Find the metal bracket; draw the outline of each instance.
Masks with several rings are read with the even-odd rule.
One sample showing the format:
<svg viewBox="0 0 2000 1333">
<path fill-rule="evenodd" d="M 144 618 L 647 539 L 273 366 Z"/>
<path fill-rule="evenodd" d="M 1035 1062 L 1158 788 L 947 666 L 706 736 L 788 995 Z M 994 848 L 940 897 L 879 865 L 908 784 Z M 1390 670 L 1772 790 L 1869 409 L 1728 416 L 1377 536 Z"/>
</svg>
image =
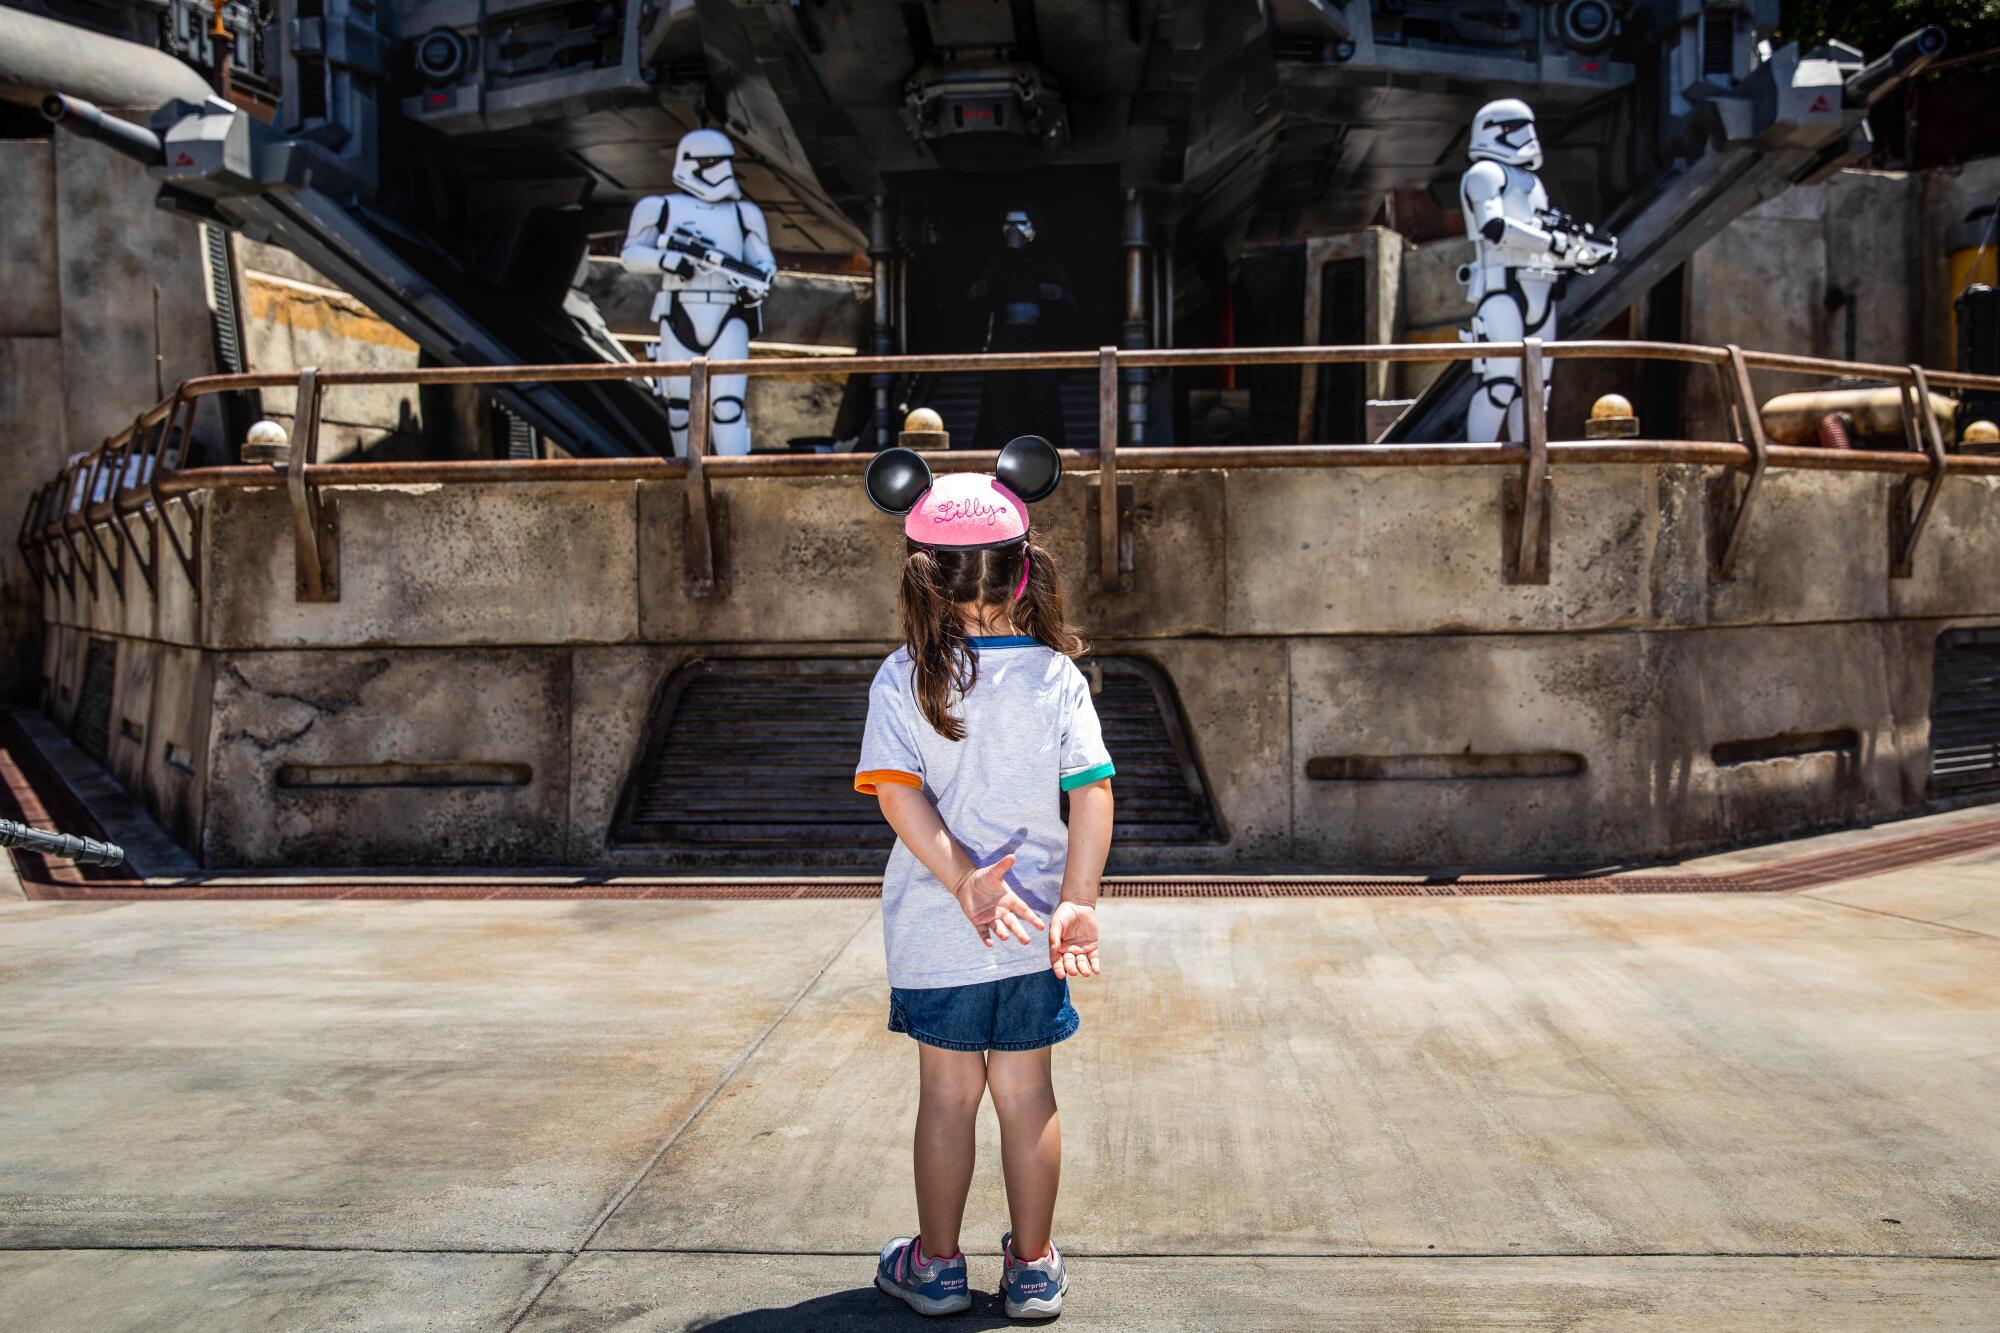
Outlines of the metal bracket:
<svg viewBox="0 0 2000 1333">
<path fill-rule="evenodd" d="M 295 544 L 296 597 L 299 602 L 336 602 L 340 601 L 338 506 L 306 483 L 306 468 L 316 463 L 322 391 L 316 366 L 303 369 L 298 384 L 293 437 L 287 464 L 287 488 L 291 503 Z"/>
<path fill-rule="evenodd" d="M 153 465 L 147 470 L 147 486 L 153 502 L 151 520 L 156 553 L 159 532 L 163 527 L 197 604 L 201 599 L 200 567 L 202 512 L 189 498 L 183 498 L 183 507 L 190 520 L 190 550 L 183 547 L 168 510 L 170 498 L 161 494 L 159 476 L 164 463 L 165 448 L 185 401 L 187 410 L 187 419 L 182 435 L 184 442 L 191 434 L 196 409 L 193 400 L 182 400 L 177 396 L 162 420 L 149 455 Z"/>
<path fill-rule="evenodd" d="M 1102 520 L 1099 509 L 1091 508 L 1086 512 L 1086 578 L 1095 579 L 1099 586 L 1109 590 L 1128 591 L 1133 587 L 1136 530 L 1134 523 L 1135 509 L 1134 490 L 1130 482 L 1117 485 L 1117 506 L 1116 531 L 1118 544 L 1114 577 L 1107 581 L 1103 576 Z"/>
<path fill-rule="evenodd" d="M 89 513 L 97 486 L 110 451 L 107 445 L 91 456 L 85 476 L 80 516 L 84 535 L 102 562 L 109 581 L 122 602 L 125 597 L 123 549 L 114 541 L 109 547 L 99 538 L 96 525 L 91 521 Z M 115 497 L 115 487 L 107 487 L 107 492 Z"/>
<path fill-rule="evenodd" d="M 1718 580 L 1731 579 L 1751 512 L 1769 464 L 1769 446 L 1751 386 L 1746 362 L 1739 345 L 1729 344 L 1726 349 L 1730 365 L 1729 398 L 1738 438 L 1751 452 L 1747 478 L 1740 496 L 1726 517 L 1718 516 L 1718 522 L 1727 524 L 1727 534 L 1716 555 L 1711 575 Z"/>
<path fill-rule="evenodd" d="M 1548 584 L 1550 573 L 1549 561 L 1552 497 L 1548 458 L 1548 442 L 1543 342 L 1537 338 L 1523 340 L 1521 398 L 1528 453 L 1520 475 L 1503 486 L 1503 577 L 1510 584 Z"/>
<path fill-rule="evenodd" d="M 66 470 L 58 519 L 60 532 L 65 546 L 70 551 L 72 572 L 82 572 L 93 600 L 99 595 L 94 561 L 85 562 L 74 540 L 74 533 L 70 524 L 70 508 L 77 495 L 77 478 L 82 466 L 80 461 Z M 74 582 L 72 577 L 72 595 L 74 596 Z"/>
<path fill-rule="evenodd" d="M 684 498 L 685 527 L 684 588 L 687 596 L 702 599 L 727 595 L 727 584 L 721 573 L 724 530 L 705 463 L 708 454 L 710 411 L 708 358 L 698 356 L 691 360 L 689 379 L 689 414 Z"/>
<path fill-rule="evenodd" d="M 1549 580 L 1550 558 L 1550 524 L 1544 520 L 1539 526 L 1539 536 L 1530 550 L 1524 554 L 1522 548 L 1523 537 L 1528 536 L 1526 506 L 1523 502 L 1525 483 L 1521 477 L 1507 477 L 1501 482 L 1502 536 L 1501 569 L 1503 581 L 1511 585 L 1546 585 Z M 1550 511 L 1552 500 L 1552 482 L 1545 475 L 1539 484 L 1541 512 L 1545 515 Z"/>
<path fill-rule="evenodd" d="M 47 483 L 34 490 L 25 509 L 17 535 L 16 545 L 36 582 L 38 594 L 44 585 L 53 588 L 53 576 L 39 546 L 41 524 L 36 521 L 44 516 Z"/>
<path fill-rule="evenodd" d="M 142 438 L 143 416 L 135 421 L 129 441 L 119 451 L 111 489 L 111 519 L 130 551 L 130 557 L 137 566 L 146 584 L 148 593 L 156 597 L 158 589 L 155 568 L 157 553 L 157 536 L 150 539 L 153 549 L 150 559 L 147 552 L 142 551 L 123 514 L 117 508 L 117 495 L 121 492 L 134 450 L 138 447 Z"/>
<path fill-rule="evenodd" d="M 1122 496 L 1117 476 L 1120 392 L 1116 347 L 1101 345 L 1099 355 L 1098 504 L 1094 550 L 1100 588 L 1107 592 L 1130 590 L 1134 564 L 1131 540 L 1121 525 L 1121 517 L 1129 514 L 1129 495 Z"/>
<path fill-rule="evenodd" d="M 1927 475 L 1924 495 L 1912 519 L 1909 509 L 1916 478 L 1907 476 L 1893 492 L 1890 505 L 1892 552 L 1891 578 L 1909 578 L 1913 575 L 1915 549 L 1929 520 L 1948 467 L 1945 446 L 1931 404 L 1928 380 L 1921 366 L 1910 365 L 1912 383 L 1900 386 L 1906 441 L 1912 450 L 1928 453 L 1931 465 Z"/>
<path fill-rule="evenodd" d="M 53 579 L 58 579 L 73 601 L 76 599 L 76 584 L 73 569 L 62 561 L 62 547 L 46 535 L 50 524 L 57 524 L 61 536 L 62 500 L 64 493 L 62 478 L 48 482 L 39 494 L 37 527 L 41 532 L 39 549 Z M 51 590 L 60 593 L 52 581 Z"/>
</svg>

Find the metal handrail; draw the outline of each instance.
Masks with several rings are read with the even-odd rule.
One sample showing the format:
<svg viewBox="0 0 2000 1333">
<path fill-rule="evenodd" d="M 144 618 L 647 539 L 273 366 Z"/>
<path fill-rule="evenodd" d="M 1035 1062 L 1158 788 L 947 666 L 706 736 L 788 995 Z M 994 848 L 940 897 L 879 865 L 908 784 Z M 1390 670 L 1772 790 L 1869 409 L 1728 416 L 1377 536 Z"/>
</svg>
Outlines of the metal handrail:
<svg viewBox="0 0 2000 1333">
<path fill-rule="evenodd" d="M 1911 550 L 1947 475 L 2000 475 L 2000 456 L 1798 448 L 1764 444 L 1744 369 L 1879 379 L 1904 389 L 1904 406 L 1927 402 L 1929 386 L 2000 391 L 2000 377 L 1692 344 L 1598 340 L 1520 342 L 1082 351 L 842 357 L 836 367 L 841 375 L 1098 370 L 1101 391 L 1116 395 L 1118 369 L 1457 361 L 1520 356 L 1540 375 L 1543 360 L 1666 360 L 1714 367 L 1736 418 L 1736 442 L 1650 440 L 1548 441 L 1542 413 L 1531 413 L 1528 443 L 1501 444 L 1118 447 L 1116 410 L 1100 412 L 1099 448 L 1063 451 L 1068 465 L 1103 478 L 1103 554 L 1116 558 L 1115 471 L 1293 468 L 1495 466 L 1523 468 L 1525 520 L 1519 546 L 1524 559 L 1546 518 L 1538 487 L 1550 465 L 1677 463 L 1743 468 L 1752 476 L 1731 526 L 1728 556 L 1733 556 L 1761 473 L 1768 468 L 1927 476 L 1931 483 L 1905 547 Z M 35 493 L 17 539 L 33 567 L 70 579 L 79 567 L 95 587 L 94 561 L 84 562 L 72 537 L 128 515 L 158 511 L 174 498 L 205 490 L 287 488 L 311 502 L 319 487 L 344 484 L 523 483 L 600 480 L 680 480 L 701 491 L 697 504 L 705 516 L 710 481 L 755 477 L 852 475 L 866 468 L 868 454 L 710 456 L 702 446 L 699 459 L 645 458 L 318 463 L 314 440 L 294 440 L 290 465 L 217 467 L 163 472 L 167 438 L 178 420 L 183 438 L 191 427 L 197 398 L 213 393 L 296 386 L 302 396 L 293 434 L 316 434 L 316 404 L 325 391 L 341 387 L 607 381 L 683 376 L 817 377 L 832 369 L 824 356 L 775 358 L 348 371 L 256 372 L 194 377 Z M 991 469 L 992 451 L 954 451 L 931 460 L 938 471 Z M 168 532 L 176 557 L 193 581 L 198 561 Z M 70 569 L 45 557 L 58 541 L 70 551 Z M 92 499 L 98 477 L 112 477 L 104 499 Z M 127 486 L 127 463 L 136 460 L 143 476 Z"/>
</svg>

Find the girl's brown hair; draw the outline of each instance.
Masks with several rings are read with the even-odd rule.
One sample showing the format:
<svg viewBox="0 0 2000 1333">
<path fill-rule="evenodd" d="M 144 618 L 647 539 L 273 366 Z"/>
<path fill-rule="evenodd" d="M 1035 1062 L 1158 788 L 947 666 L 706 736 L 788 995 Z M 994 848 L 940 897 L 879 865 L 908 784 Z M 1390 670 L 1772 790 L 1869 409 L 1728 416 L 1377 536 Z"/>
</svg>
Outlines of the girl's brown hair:
<svg viewBox="0 0 2000 1333">
<path fill-rule="evenodd" d="M 903 570 L 899 601 L 904 635 L 912 661 L 918 701 L 924 717 L 944 737 L 955 742 L 964 739 L 964 725 L 950 710 L 974 686 L 978 663 L 969 646 L 961 605 L 971 603 L 1004 609 L 1018 630 L 1066 657 L 1077 657 L 1087 649 L 1083 640 L 1066 622 L 1059 573 L 1050 554 L 1031 540 L 1006 547 L 973 550 L 929 549 L 912 543 Z M 1017 600 L 1012 595 L 1020 583 L 1024 555 L 1029 561 L 1028 583 Z"/>
</svg>

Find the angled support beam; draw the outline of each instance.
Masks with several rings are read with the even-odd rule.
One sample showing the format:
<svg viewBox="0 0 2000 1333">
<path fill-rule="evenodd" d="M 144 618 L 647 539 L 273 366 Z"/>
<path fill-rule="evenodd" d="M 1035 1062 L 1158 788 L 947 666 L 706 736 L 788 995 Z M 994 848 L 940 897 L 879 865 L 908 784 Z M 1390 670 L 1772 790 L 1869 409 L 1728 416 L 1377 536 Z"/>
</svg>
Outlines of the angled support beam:
<svg viewBox="0 0 2000 1333">
<path fill-rule="evenodd" d="M 321 404 L 324 391 L 315 366 L 303 370 L 298 384 L 294 434 L 287 464 L 287 488 L 291 504 L 295 545 L 296 599 L 301 602 L 336 602 L 340 600 L 337 502 L 320 495 L 317 488 L 306 483 L 306 469 L 316 462 Z"/>
<path fill-rule="evenodd" d="M 1726 387 L 1735 422 L 1738 441 L 1746 446 L 1751 454 L 1746 482 L 1728 520 L 1727 536 L 1718 551 L 1713 573 L 1717 580 L 1731 579 L 1750 515 L 1756 501 L 1769 460 L 1769 446 L 1741 348 L 1733 343 L 1726 347 L 1729 364 Z"/>
<path fill-rule="evenodd" d="M 1118 349 L 1104 345 L 1099 352 L 1098 400 L 1098 465 L 1097 560 L 1101 590 L 1112 592 L 1129 588 L 1130 561 L 1126 557 L 1120 515 L 1117 457 L 1120 428 L 1120 391 Z"/>
<path fill-rule="evenodd" d="M 1915 478 L 1906 479 L 1891 501 L 1892 520 L 1900 520 L 1901 533 L 1891 571 L 1892 578 L 1903 579 L 1913 576 L 1915 550 L 1932 514 L 1948 465 L 1944 442 L 1931 403 L 1929 383 L 1922 366 L 1910 365 L 1911 382 L 1900 387 L 1906 440 L 1912 450 L 1927 453 L 1931 466 L 1926 478 L 1924 495 L 1912 519 L 1908 507 Z"/>
<path fill-rule="evenodd" d="M 111 451 L 107 444 L 90 457 L 83 485 L 83 498 L 80 523 L 86 539 L 101 561 L 111 585 L 122 602 L 125 596 L 123 552 L 114 539 L 110 547 L 99 537 L 96 526 L 89 518 L 89 510 L 93 505 L 100 480 L 108 480 L 106 467 Z M 107 486 L 107 493 L 115 495 L 115 483 Z"/>
<path fill-rule="evenodd" d="M 724 518 L 719 498 L 713 495 L 707 464 L 710 429 L 710 407 L 709 360 L 704 355 L 692 358 L 689 375 L 689 415 L 684 493 L 684 587 L 688 597 L 703 599 L 725 595 L 728 587 L 721 573 Z"/>
<path fill-rule="evenodd" d="M 80 460 L 66 469 L 60 494 L 59 527 L 65 546 L 70 551 L 72 571 L 82 572 L 93 599 L 99 595 L 94 561 L 85 562 L 74 540 L 74 528 L 71 521 L 72 502 L 76 500 L 82 464 Z M 86 490 L 82 504 L 87 509 L 88 501 Z"/>
<path fill-rule="evenodd" d="M 184 548 L 168 508 L 171 497 L 162 496 L 159 477 L 164 468 L 166 447 L 183 412 L 186 416 L 179 435 L 183 442 L 190 438 L 195 415 L 195 403 L 177 396 L 162 419 L 149 451 L 151 465 L 147 470 L 147 486 L 152 499 L 152 527 L 156 553 L 159 533 L 163 529 L 188 582 L 195 601 L 200 602 L 202 588 L 200 570 L 202 512 L 194 503 L 192 494 L 182 497 L 183 508 L 190 520 L 190 546 Z"/>
<path fill-rule="evenodd" d="M 1528 337 L 1522 343 L 1522 381 L 1521 390 L 1527 454 L 1520 475 L 1503 507 L 1503 539 L 1507 539 L 1505 581 L 1515 584 L 1546 584 L 1549 580 L 1548 556 L 1550 541 L 1551 486 L 1549 474 L 1548 435 L 1545 395 L 1546 373 L 1542 340 Z"/>
<path fill-rule="evenodd" d="M 131 560 L 138 568 L 144 580 L 149 594 L 158 595 L 155 561 L 157 554 L 157 537 L 151 538 L 152 554 L 142 550 L 124 515 L 117 507 L 116 497 L 123 488 L 135 451 L 141 449 L 144 434 L 143 417 L 134 423 L 130 439 L 118 450 L 110 487 L 111 503 L 111 519 L 129 550 Z M 140 467 L 146 466 L 142 453 Z"/>
</svg>

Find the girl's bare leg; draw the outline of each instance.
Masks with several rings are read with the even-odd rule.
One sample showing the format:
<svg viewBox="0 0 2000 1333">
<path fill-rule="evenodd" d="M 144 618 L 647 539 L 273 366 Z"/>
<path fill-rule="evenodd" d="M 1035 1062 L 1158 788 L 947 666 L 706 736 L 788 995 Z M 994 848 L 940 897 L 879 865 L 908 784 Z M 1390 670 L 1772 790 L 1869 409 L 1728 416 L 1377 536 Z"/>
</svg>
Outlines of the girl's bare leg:
<svg viewBox="0 0 2000 1333">
<path fill-rule="evenodd" d="M 976 1117 L 986 1086 L 985 1053 L 941 1049 L 920 1043 L 920 1098 L 914 1141 L 915 1181 L 923 1255 L 953 1255 L 960 1251 L 959 1233 L 974 1167 Z"/>
<path fill-rule="evenodd" d="M 1003 1169 L 1016 1257 L 1033 1260 L 1047 1253 L 1060 1178 L 1061 1142 L 1057 1106 L 1051 1077 L 1051 1047 L 1022 1052 L 994 1051 L 988 1057 L 987 1079 L 1000 1126 Z"/>
</svg>

